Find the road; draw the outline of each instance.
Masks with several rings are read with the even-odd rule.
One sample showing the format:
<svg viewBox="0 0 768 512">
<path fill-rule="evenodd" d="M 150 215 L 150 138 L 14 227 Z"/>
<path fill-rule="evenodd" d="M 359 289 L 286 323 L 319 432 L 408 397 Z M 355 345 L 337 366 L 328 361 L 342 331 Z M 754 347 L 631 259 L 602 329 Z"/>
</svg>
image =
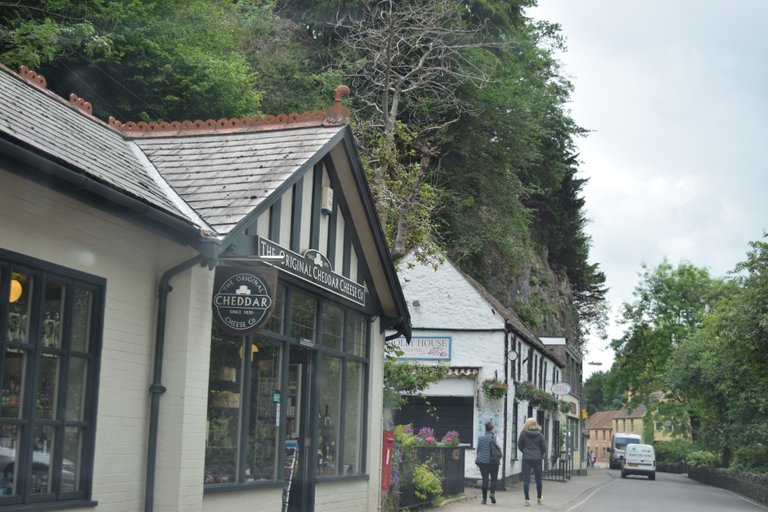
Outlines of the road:
<svg viewBox="0 0 768 512">
<path fill-rule="evenodd" d="M 626 479 L 620 479 L 618 471 L 611 471 L 615 478 L 587 494 L 564 510 L 566 512 L 652 512 L 660 511 L 693 512 L 758 511 L 764 512 L 768 509 L 722 489 L 705 485 L 679 475 L 658 473 L 655 481 L 650 481 L 646 477 L 630 476 Z"/>
</svg>

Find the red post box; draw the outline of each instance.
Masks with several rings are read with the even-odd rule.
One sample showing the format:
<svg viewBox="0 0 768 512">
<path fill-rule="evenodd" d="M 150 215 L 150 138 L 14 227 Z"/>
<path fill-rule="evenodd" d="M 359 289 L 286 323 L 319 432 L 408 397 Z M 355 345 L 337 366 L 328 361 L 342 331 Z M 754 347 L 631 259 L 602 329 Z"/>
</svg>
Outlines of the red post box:
<svg viewBox="0 0 768 512">
<path fill-rule="evenodd" d="M 381 489 L 388 492 L 391 482 L 391 474 L 392 460 L 394 456 L 394 432 L 391 430 L 384 430 L 383 434 L 382 457 Z"/>
</svg>

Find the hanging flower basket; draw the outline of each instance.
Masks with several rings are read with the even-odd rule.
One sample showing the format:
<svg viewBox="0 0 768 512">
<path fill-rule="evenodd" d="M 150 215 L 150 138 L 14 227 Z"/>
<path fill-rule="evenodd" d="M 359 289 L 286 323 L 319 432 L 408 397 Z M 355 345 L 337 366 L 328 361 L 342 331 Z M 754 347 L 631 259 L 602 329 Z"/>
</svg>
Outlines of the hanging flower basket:
<svg viewBox="0 0 768 512">
<path fill-rule="evenodd" d="M 489 378 L 482 381 L 483 393 L 488 400 L 493 400 L 503 398 L 508 390 L 509 386 L 505 383 L 497 378 Z"/>
<path fill-rule="evenodd" d="M 549 411 L 555 411 L 559 406 L 560 401 L 555 396 L 540 389 L 534 385 L 528 382 L 521 382 L 516 384 L 515 393 L 515 398 L 519 401 L 527 401 L 532 406 Z"/>
</svg>

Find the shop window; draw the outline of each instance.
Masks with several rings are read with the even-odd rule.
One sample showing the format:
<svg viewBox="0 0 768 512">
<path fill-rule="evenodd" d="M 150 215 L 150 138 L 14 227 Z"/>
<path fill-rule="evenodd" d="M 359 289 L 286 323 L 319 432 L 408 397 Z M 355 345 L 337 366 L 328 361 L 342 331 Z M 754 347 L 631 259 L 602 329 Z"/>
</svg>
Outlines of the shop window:
<svg viewBox="0 0 768 512">
<path fill-rule="evenodd" d="M 346 374 L 344 416 L 345 425 L 344 436 L 342 469 L 344 475 L 359 474 L 361 470 L 363 415 L 364 365 L 358 362 L 348 362 L 346 366 Z"/>
<path fill-rule="evenodd" d="M 341 346 L 343 326 L 343 311 L 341 307 L 326 301 L 323 305 L 321 344 L 329 348 L 340 350 Z"/>
<path fill-rule="evenodd" d="M 214 328 L 210 367 L 204 483 L 209 484 L 267 481 L 273 481 L 277 478 L 278 448 L 278 404 L 280 400 L 280 344 L 265 339 L 228 335 Z M 244 459 L 240 455 L 241 445 L 245 448 Z M 240 443 L 243 437 L 245 444 Z"/>
<path fill-rule="evenodd" d="M 242 364 L 240 357 L 243 338 L 235 335 L 227 335 L 214 327 L 212 339 L 209 386 L 207 433 L 205 460 L 205 484 L 236 482 L 238 474 L 237 462 L 238 456 L 238 437 L 240 416 Z"/>
<path fill-rule="evenodd" d="M 276 479 L 277 473 L 278 436 L 277 418 L 280 393 L 280 349 L 277 344 L 264 340 L 260 340 L 252 346 L 250 365 L 252 369 L 250 383 L 251 388 L 248 429 L 248 439 L 245 475 L 246 482 Z"/>
<path fill-rule="evenodd" d="M 84 501 L 90 497 L 96 406 L 95 402 L 100 350 L 100 326 L 102 311 L 104 280 L 44 263 L 28 264 L 21 268 L 25 258 L 13 256 L 14 262 L 0 258 L 0 289 L 5 300 L 0 302 L 0 460 L 0 510 L 15 510 L 35 504 L 51 508 L 51 502 Z"/>
<path fill-rule="evenodd" d="M 284 333 L 285 311 L 285 287 L 278 284 L 275 294 L 273 307 L 271 315 L 267 325 L 267 330 L 280 334 Z"/>
<path fill-rule="evenodd" d="M 318 429 L 317 453 L 318 457 L 317 466 L 317 475 L 338 475 L 338 465 L 339 427 L 341 423 L 340 411 L 341 397 L 341 377 L 342 359 L 328 356 L 322 354 L 319 373 L 320 402 L 321 414 Z"/>
<path fill-rule="evenodd" d="M 313 298 L 303 293 L 294 291 L 292 295 L 293 300 L 291 322 L 291 337 L 313 341 L 315 340 L 315 326 L 317 310 L 317 301 Z"/>
<path fill-rule="evenodd" d="M 356 356 L 365 357 L 366 353 L 368 336 L 366 318 L 361 315 L 350 312 L 347 316 L 347 330 L 346 351 Z"/>
</svg>

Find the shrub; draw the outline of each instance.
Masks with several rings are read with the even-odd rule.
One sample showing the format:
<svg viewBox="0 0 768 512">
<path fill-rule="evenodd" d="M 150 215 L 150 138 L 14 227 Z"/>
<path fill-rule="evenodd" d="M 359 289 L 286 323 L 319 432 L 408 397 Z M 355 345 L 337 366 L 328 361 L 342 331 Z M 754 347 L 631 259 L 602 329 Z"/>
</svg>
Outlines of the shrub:
<svg viewBox="0 0 768 512">
<path fill-rule="evenodd" d="M 761 473 L 768 472 L 768 446 L 761 444 L 755 444 L 739 448 L 734 454 L 732 465 L 735 468 L 750 472 Z"/>
<path fill-rule="evenodd" d="M 677 440 L 665 441 L 658 441 L 654 443 L 654 445 L 657 461 L 663 463 L 672 464 L 685 461 L 688 453 L 691 449 L 691 443 L 684 439 L 675 439 Z"/>
<path fill-rule="evenodd" d="M 429 460 L 415 467 L 413 475 L 414 493 L 420 499 L 426 501 L 432 501 L 436 498 L 442 495 L 443 490 L 440 476 L 432 467 Z"/>
<path fill-rule="evenodd" d="M 719 461 L 719 457 L 715 454 L 709 451 L 704 450 L 690 451 L 686 457 L 686 462 L 691 466 L 706 468 L 712 468 L 716 467 Z"/>
</svg>

